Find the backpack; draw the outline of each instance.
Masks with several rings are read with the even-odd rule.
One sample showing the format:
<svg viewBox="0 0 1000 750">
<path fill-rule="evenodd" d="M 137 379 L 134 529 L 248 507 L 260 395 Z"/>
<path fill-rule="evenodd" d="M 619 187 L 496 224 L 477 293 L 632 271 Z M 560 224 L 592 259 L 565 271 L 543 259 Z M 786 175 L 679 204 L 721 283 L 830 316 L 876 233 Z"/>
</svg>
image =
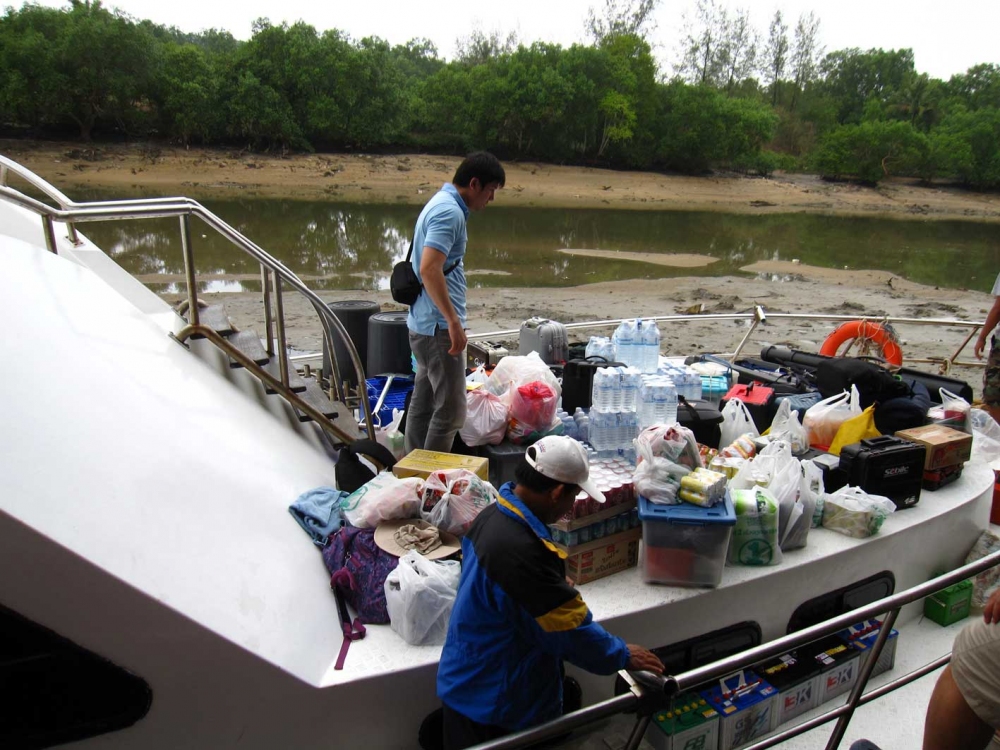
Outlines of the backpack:
<svg viewBox="0 0 1000 750">
<path fill-rule="evenodd" d="M 860 398 L 860 405 L 863 410 L 873 404 L 900 397 L 907 397 L 911 394 L 909 386 L 891 373 L 875 363 L 855 358 L 829 358 L 818 363 L 816 385 L 824 399 L 851 389 L 852 384 L 857 387 Z"/>
<path fill-rule="evenodd" d="M 354 492 L 375 477 L 375 472 L 360 461 L 359 456 L 364 456 L 380 470 L 390 470 L 396 463 L 395 457 L 386 447 L 370 439 L 364 438 L 352 442 L 341 449 L 335 466 L 335 473 L 338 489 L 349 494 Z"/>
<path fill-rule="evenodd" d="M 361 622 L 368 624 L 384 624 L 389 623 L 384 587 L 388 574 L 398 566 L 399 558 L 379 548 L 374 541 L 375 530 L 344 526 L 331 536 L 329 545 L 322 552 L 325 565 L 331 574 L 331 587 L 340 593 L 357 614 Z"/>
</svg>

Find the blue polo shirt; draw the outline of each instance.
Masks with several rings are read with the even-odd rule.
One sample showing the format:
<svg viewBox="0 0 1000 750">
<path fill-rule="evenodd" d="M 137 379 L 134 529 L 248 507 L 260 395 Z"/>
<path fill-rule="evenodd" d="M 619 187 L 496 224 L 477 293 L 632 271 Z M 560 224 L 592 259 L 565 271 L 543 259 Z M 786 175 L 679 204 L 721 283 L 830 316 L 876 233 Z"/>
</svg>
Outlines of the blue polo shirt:
<svg viewBox="0 0 1000 750">
<path fill-rule="evenodd" d="M 445 183 L 441 189 L 425 206 L 416 222 L 411 263 L 416 274 L 420 279 L 420 262 L 425 247 L 429 247 L 446 255 L 444 270 L 458 262 L 458 266 L 445 277 L 450 300 L 464 327 L 466 323 L 466 279 L 462 262 L 467 246 L 467 221 L 469 210 L 453 183 Z M 443 315 L 439 312 L 427 293 L 423 292 L 410 308 L 407 320 L 409 330 L 425 335 L 434 335 L 436 326 L 447 330 L 447 324 Z"/>
</svg>

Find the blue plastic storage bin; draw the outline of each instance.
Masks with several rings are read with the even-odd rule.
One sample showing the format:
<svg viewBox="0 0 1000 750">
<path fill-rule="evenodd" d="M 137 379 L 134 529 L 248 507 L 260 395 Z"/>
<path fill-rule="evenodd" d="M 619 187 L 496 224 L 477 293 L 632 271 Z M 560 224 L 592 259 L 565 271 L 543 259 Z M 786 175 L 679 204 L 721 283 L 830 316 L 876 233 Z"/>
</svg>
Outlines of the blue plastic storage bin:
<svg viewBox="0 0 1000 750">
<path fill-rule="evenodd" d="M 373 421 L 376 426 L 387 426 L 391 423 L 394 409 L 404 410 L 407 394 L 413 390 L 414 385 L 413 378 L 394 377 L 380 409 L 376 414 L 375 409 L 379 398 L 383 391 L 388 378 L 383 376 L 366 379 L 366 384 L 369 406 L 373 413 Z"/>
<path fill-rule="evenodd" d="M 644 497 L 639 497 L 639 516 L 643 527 L 642 572 L 644 582 L 696 587 L 701 586 L 715 587 L 720 583 L 731 533 L 737 518 L 728 490 L 723 501 L 710 509 L 684 502 L 674 505 L 653 504 Z"/>
</svg>

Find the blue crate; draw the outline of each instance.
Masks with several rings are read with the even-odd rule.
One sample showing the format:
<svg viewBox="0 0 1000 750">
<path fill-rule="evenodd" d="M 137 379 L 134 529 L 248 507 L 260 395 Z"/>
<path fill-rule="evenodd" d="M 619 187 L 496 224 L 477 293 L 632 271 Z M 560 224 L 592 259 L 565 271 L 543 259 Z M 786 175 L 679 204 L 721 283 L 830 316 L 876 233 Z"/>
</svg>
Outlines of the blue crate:
<svg viewBox="0 0 1000 750">
<path fill-rule="evenodd" d="M 395 377 L 384 400 L 381 408 L 377 413 L 374 411 L 380 395 L 385 387 L 388 378 L 383 376 L 366 379 L 366 386 L 370 408 L 373 413 L 373 422 L 377 427 L 390 425 L 394 409 L 403 410 L 407 394 L 413 390 L 414 384 L 413 378 L 407 378 Z"/>
</svg>

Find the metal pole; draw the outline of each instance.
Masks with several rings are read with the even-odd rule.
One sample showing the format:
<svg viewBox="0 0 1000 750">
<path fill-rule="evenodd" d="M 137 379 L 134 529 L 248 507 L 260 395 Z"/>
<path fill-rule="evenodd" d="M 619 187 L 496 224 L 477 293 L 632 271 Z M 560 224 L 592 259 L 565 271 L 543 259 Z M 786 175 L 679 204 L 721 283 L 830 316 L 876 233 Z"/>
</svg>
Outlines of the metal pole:
<svg viewBox="0 0 1000 750">
<path fill-rule="evenodd" d="M 47 249 L 54 254 L 58 254 L 58 249 L 55 236 L 53 219 L 51 215 L 46 214 L 42 217 L 43 225 L 43 231 Z"/>
<path fill-rule="evenodd" d="M 262 298 L 263 302 L 265 335 L 266 341 L 266 351 L 270 356 L 274 357 L 273 326 L 273 322 L 270 297 L 271 291 L 270 270 L 261 262 Z"/>
<path fill-rule="evenodd" d="M 842 740 L 851 719 L 858 705 L 884 646 L 890 634 L 899 612 L 900 608 L 895 608 L 886 613 L 874 645 L 861 669 L 858 679 L 852 689 L 846 705 L 846 711 L 838 718 L 827 744 L 827 750 L 836 750 Z"/>
<path fill-rule="evenodd" d="M 200 325 L 197 292 L 197 284 L 195 274 L 192 245 L 191 247 L 190 220 L 189 215 L 185 214 L 179 217 L 180 225 L 182 252 L 184 262 L 186 283 L 188 292 L 188 321 L 193 326 Z"/>
<path fill-rule="evenodd" d="M 282 286 L 283 280 L 281 274 L 276 274 L 275 285 L 276 321 L 277 329 L 278 353 L 281 381 L 283 385 L 287 387 L 289 382 L 289 367 L 285 337 L 285 330 L 283 305 Z"/>
</svg>

